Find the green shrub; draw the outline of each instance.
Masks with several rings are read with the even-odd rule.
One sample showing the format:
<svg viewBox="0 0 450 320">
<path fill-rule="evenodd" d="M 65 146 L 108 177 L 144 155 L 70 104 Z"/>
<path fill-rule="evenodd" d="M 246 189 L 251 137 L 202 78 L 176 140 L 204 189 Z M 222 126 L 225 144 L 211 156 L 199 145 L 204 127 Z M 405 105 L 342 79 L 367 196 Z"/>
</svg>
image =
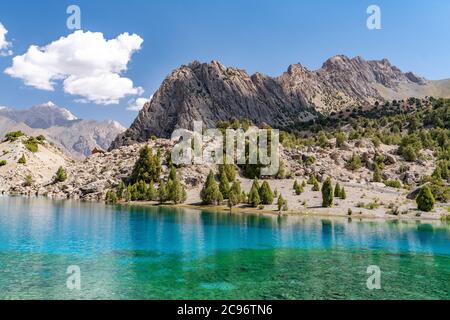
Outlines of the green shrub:
<svg viewBox="0 0 450 320">
<path fill-rule="evenodd" d="M 24 185 L 26 187 L 28 187 L 32 186 L 33 182 L 33 179 L 31 175 L 27 175 L 25 178 Z"/>
<path fill-rule="evenodd" d="M 333 189 L 331 179 L 328 177 L 323 184 L 322 189 L 322 206 L 327 208 L 332 206 L 334 197 L 333 196 Z"/>
<path fill-rule="evenodd" d="M 20 157 L 22 158 L 19 158 L 18 162 L 19 164 L 23 164 L 23 165 L 27 163 L 25 162 L 27 162 L 24 154 Z"/>
<path fill-rule="evenodd" d="M 361 159 L 359 155 L 355 153 L 353 153 L 351 158 L 347 160 L 346 167 L 348 170 L 355 171 L 361 168 L 362 164 Z"/>
<path fill-rule="evenodd" d="M 38 150 L 38 141 L 34 138 L 30 138 L 25 141 L 24 142 L 25 147 L 31 152 L 36 153 Z"/>
<path fill-rule="evenodd" d="M 383 182 L 385 183 L 384 184 L 388 187 L 390 187 L 400 189 L 402 186 L 401 182 L 398 180 L 387 180 Z"/>
<path fill-rule="evenodd" d="M 57 183 L 63 182 L 66 181 L 67 177 L 67 175 L 66 171 L 63 167 L 59 167 L 54 178 L 54 182 Z"/>
<path fill-rule="evenodd" d="M 431 211 L 434 207 L 435 203 L 435 199 L 429 187 L 427 186 L 423 186 L 425 187 L 422 187 L 416 199 L 416 201 L 419 210 L 427 212 Z"/>
<path fill-rule="evenodd" d="M 373 182 L 381 182 L 382 180 L 381 171 L 379 166 L 376 162 L 374 165 L 373 180 Z"/>
<path fill-rule="evenodd" d="M 14 132 L 10 132 L 5 135 L 5 137 L 6 141 L 13 142 L 17 140 L 19 138 L 25 135 L 24 134 L 22 131 L 16 131 Z"/>
<path fill-rule="evenodd" d="M 346 137 L 345 133 L 341 132 L 337 132 L 339 133 L 336 133 L 335 138 L 336 136 L 336 146 L 338 147 L 342 147 L 346 141 L 347 138 Z"/>
<path fill-rule="evenodd" d="M 0 167 L 3 166 L 5 166 L 7 163 L 7 161 L 5 160 L 0 160 Z"/>
<path fill-rule="evenodd" d="M 417 153 L 415 149 L 411 146 L 405 146 L 407 147 L 403 148 L 402 153 L 401 153 L 405 160 L 409 162 L 413 162 L 417 160 Z"/>
</svg>

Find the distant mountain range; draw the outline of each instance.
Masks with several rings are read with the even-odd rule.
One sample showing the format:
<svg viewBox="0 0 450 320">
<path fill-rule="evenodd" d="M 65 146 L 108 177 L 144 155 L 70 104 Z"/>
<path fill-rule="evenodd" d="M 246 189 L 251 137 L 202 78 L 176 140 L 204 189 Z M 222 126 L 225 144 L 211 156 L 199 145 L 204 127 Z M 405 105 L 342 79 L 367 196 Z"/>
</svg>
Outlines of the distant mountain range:
<svg viewBox="0 0 450 320">
<path fill-rule="evenodd" d="M 176 128 L 192 128 L 193 120 L 202 120 L 207 127 L 214 127 L 218 121 L 236 118 L 249 118 L 257 124 L 266 123 L 276 128 L 282 128 L 313 119 L 319 114 L 326 115 L 346 109 L 396 99 L 431 96 L 438 97 L 450 97 L 450 80 L 431 81 L 409 72 L 404 73 L 385 59 L 378 61 L 367 61 L 360 57 L 350 58 L 340 55 L 327 60 L 319 70 L 311 71 L 299 64 L 290 65 L 287 71 L 278 77 L 271 77 L 258 73 L 249 76 L 246 71 L 235 68 L 227 67 L 216 61 L 209 63 L 194 62 L 174 70 L 164 81 L 151 100 L 143 108 L 134 122 L 128 130 L 118 136 L 111 145 L 110 149 L 146 141 L 153 135 L 167 139 Z"/>
<path fill-rule="evenodd" d="M 54 143 L 69 154 L 76 158 L 82 158 L 90 155 L 93 148 L 107 149 L 116 136 L 126 130 L 120 123 L 113 121 L 107 121 L 99 122 L 91 120 L 85 120 L 79 119 L 68 110 L 57 106 L 51 102 L 40 105 L 34 106 L 29 109 L 22 110 L 0 107 L 0 136 L 4 136 L 7 132 L 20 130 L 31 136 L 36 136 L 42 134 L 50 141 Z"/>
</svg>

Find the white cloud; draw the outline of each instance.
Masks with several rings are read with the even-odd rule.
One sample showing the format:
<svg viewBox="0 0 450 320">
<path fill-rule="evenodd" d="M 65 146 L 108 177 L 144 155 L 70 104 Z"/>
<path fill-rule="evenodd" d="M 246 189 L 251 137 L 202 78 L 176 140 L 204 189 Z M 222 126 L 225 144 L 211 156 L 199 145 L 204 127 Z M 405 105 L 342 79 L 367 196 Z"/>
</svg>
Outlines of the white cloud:
<svg viewBox="0 0 450 320">
<path fill-rule="evenodd" d="M 8 32 L 8 31 L 1 22 L 0 25 L 0 56 L 9 56 L 13 54 L 12 50 L 10 49 L 12 45 L 11 44 L 11 43 L 6 40 L 6 35 Z"/>
<path fill-rule="evenodd" d="M 139 95 L 143 93 L 143 89 L 139 87 L 135 88 L 132 80 L 121 76 L 121 73 L 127 70 L 127 66 L 134 52 L 139 51 L 144 40 L 136 34 L 123 33 L 114 39 L 106 40 L 101 32 L 86 32 L 79 30 L 66 37 L 62 37 L 44 47 L 30 46 L 27 52 L 23 55 L 14 57 L 12 66 L 4 71 L 7 75 L 24 80 L 25 84 L 39 89 L 53 91 L 58 81 L 62 81 L 64 91 L 69 94 L 80 96 L 82 101 L 106 105 L 119 103 L 120 99 L 128 95 Z"/>
<path fill-rule="evenodd" d="M 128 105 L 127 110 L 132 111 L 139 111 L 144 107 L 145 103 L 146 103 L 152 100 L 153 96 L 152 95 L 149 99 L 143 98 L 133 99 L 129 101 Z"/>
</svg>

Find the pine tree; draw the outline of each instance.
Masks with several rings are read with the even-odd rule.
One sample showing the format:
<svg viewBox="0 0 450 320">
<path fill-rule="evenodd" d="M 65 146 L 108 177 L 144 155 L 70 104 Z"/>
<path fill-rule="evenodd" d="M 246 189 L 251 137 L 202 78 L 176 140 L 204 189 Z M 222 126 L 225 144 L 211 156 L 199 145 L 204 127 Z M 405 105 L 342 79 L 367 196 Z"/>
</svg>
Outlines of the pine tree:
<svg viewBox="0 0 450 320">
<path fill-rule="evenodd" d="M 123 181 L 120 181 L 119 185 L 118 186 L 116 191 L 116 195 L 119 200 L 123 198 L 123 194 L 126 187 Z"/>
<path fill-rule="evenodd" d="M 230 190 L 230 186 L 228 178 L 226 173 L 224 169 L 220 174 L 219 181 L 219 189 L 222 194 L 224 199 L 228 199 L 229 194 Z"/>
<path fill-rule="evenodd" d="M 166 201 L 173 201 L 175 205 L 176 204 L 182 203 L 186 201 L 187 194 L 186 191 L 179 178 L 176 170 L 174 166 L 172 166 L 169 174 L 168 181 L 166 187 L 167 194 Z"/>
<path fill-rule="evenodd" d="M 320 191 L 320 186 L 318 181 L 316 177 L 314 176 L 316 175 L 312 175 L 310 178 L 310 184 L 312 184 L 313 185 L 312 190 L 313 191 Z"/>
<path fill-rule="evenodd" d="M 343 186 L 341 189 L 340 195 L 339 197 L 343 200 L 345 200 L 347 198 L 345 189 L 344 188 Z"/>
<path fill-rule="evenodd" d="M 159 181 L 161 172 L 161 168 L 160 151 L 155 156 L 151 150 L 147 145 L 141 149 L 139 157 L 134 166 L 130 179 L 130 183 L 134 184 L 142 180 L 147 183 L 151 181 Z"/>
<path fill-rule="evenodd" d="M 280 213 L 282 209 L 286 202 L 282 196 L 281 194 L 280 194 L 277 201 L 278 210 Z"/>
<path fill-rule="evenodd" d="M 337 181 L 334 191 L 334 197 L 339 198 L 341 193 L 341 190 L 340 185 Z"/>
<path fill-rule="evenodd" d="M 241 189 L 241 185 L 239 181 L 237 180 L 235 180 L 232 185 L 230 190 L 231 191 L 229 192 L 234 191 L 236 195 L 241 195 L 242 191 Z"/>
<path fill-rule="evenodd" d="M 137 183 L 136 187 L 137 191 L 137 199 L 135 200 L 141 200 L 139 201 L 146 200 L 147 196 L 147 184 L 142 180 L 141 180 Z"/>
<path fill-rule="evenodd" d="M 281 161 L 280 160 L 279 165 L 277 176 L 278 179 L 285 179 L 286 175 L 286 171 L 285 166 L 283 161 Z"/>
<path fill-rule="evenodd" d="M 255 177 L 252 187 L 248 196 L 248 200 L 249 204 L 253 207 L 257 207 L 261 202 L 259 194 L 259 186 L 258 181 Z"/>
<path fill-rule="evenodd" d="M 331 207 L 333 204 L 333 189 L 331 179 L 328 177 L 323 184 L 322 189 L 322 206 L 325 207 Z"/>
<path fill-rule="evenodd" d="M 149 185 L 147 189 L 146 198 L 147 201 L 155 201 L 157 198 L 157 190 L 155 189 L 153 181 L 150 181 Z"/>
<path fill-rule="evenodd" d="M 139 199 L 139 195 L 137 189 L 137 184 L 132 184 L 134 185 L 128 185 L 128 191 L 130 195 L 130 200 L 133 201 L 137 201 Z"/>
<path fill-rule="evenodd" d="M 270 205 L 272 204 L 274 200 L 274 196 L 269 184 L 267 181 L 264 181 L 261 186 L 259 190 L 259 195 L 261 203 L 265 205 Z"/>
<path fill-rule="evenodd" d="M 115 204 L 119 201 L 118 200 L 116 193 L 112 191 L 108 191 L 106 194 L 105 199 L 106 204 Z"/>
<path fill-rule="evenodd" d="M 227 202 L 229 209 L 230 207 L 230 213 L 232 210 L 232 208 L 240 203 L 240 194 L 236 194 L 234 190 L 230 191 L 229 195 L 228 204 Z"/>
<path fill-rule="evenodd" d="M 160 204 L 162 204 L 166 202 L 168 197 L 167 187 L 164 181 L 161 180 L 158 187 L 158 200 Z"/>
<path fill-rule="evenodd" d="M 58 169 L 54 178 L 54 183 L 57 183 L 66 181 L 67 177 L 67 174 L 65 170 L 61 165 Z"/>
<path fill-rule="evenodd" d="M 220 204 L 223 200 L 223 196 L 220 191 L 219 187 L 216 181 L 215 180 L 213 171 L 210 171 L 207 178 L 204 186 L 200 194 L 203 204 L 210 205 L 216 205 Z"/>
<path fill-rule="evenodd" d="M 296 181 L 294 183 L 293 187 L 296 194 L 297 195 L 299 195 L 303 193 L 304 192 L 304 188 L 303 185 L 298 183 L 296 179 Z"/>
<path fill-rule="evenodd" d="M 169 174 L 168 180 L 175 180 L 177 176 L 177 174 L 176 170 L 174 166 L 171 166 L 171 168 Z"/>
<path fill-rule="evenodd" d="M 376 162 L 374 165 L 373 182 L 382 182 L 381 171 L 379 166 Z"/>
<path fill-rule="evenodd" d="M 429 212 L 434 208 L 435 203 L 435 199 L 432 193 L 430 188 L 427 186 L 423 186 L 425 187 L 422 187 L 416 199 L 416 202 L 418 206 L 418 209 L 422 211 Z"/>
<path fill-rule="evenodd" d="M 226 156 L 224 154 L 224 164 L 220 164 L 219 167 L 219 176 L 223 174 L 222 173 L 226 174 L 227 178 L 229 182 L 234 182 L 236 178 L 236 170 L 235 165 L 231 164 L 228 164 L 226 160 Z"/>
</svg>

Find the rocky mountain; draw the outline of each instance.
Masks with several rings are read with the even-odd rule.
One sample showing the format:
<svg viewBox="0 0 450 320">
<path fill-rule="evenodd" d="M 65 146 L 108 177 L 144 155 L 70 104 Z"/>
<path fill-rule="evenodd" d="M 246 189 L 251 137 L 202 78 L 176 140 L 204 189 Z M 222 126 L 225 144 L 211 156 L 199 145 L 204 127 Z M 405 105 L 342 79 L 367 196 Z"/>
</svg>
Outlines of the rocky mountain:
<svg viewBox="0 0 450 320">
<path fill-rule="evenodd" d="M 17 122 L 25 124 L 31 128 L 46 129 L 55 126 L 68 126 L 74 121 L 78 120 L 78 118 L 72 114 L 68 109 L 57 107 L 53 102 L 49 101 L 49 102 L 36 106 L 31 107 L 30 109 L 22 110 L 7 108 L 0 109 L 0 115 L 1 115 Z"/>
<path fill-rule="evenodd" d="M 79 119 L 66 109 L 57 106 L 50 102 L 24 110 L 20 110 L 9 108 L 0 108 L 0 137 L 8 132 L 20 130 L 30 136 L 36 136 L 42 134 L 50 141 L 54 143 L 69 154 L 77 158 L 82 158 L 90 155 L 92 150 L 97 148 L 106 150 L 117 135 L 125 131 L 125 128 L 116 121 L 107 121 L 99 122 L 91 120 L 85 120 Z"/>
<path fill-rule="evenodd" d="M 385 59 L 380 61 L 366 61 L 360 57 L 350 58 L 340 55 L 327 60 L 319 70 L 311 71 L 300 64 L 291 65 L 285 73 L 278 77 L 271 77 L 258 73 L 250 75 L 243 70 L 227 67 L 216 61 L 209 63 L 194 62 L 174 70 L 164 81 L 151 100 L 145 105 L 132 125 L 127 131 L 117 137 L 111 145 L 110 150 L 118 147 L 146 141 L 153 135 L 168 138 L 175 128 L 192 129 L 193 120 L 202 120 L 207 127 L 213 127 L 219 121 L 234 118 L 249 118 L 256 124 L 266 123 L 277 128 L 281 128 L 310 120 L 320 114 L 327 115 L 347 108 L 395 99 L 404 99 L 412 96 L 421 97 L 429 95 L 446 97 L 450 96 L 450 80 L 436 81 L 429 81 L 410 72 L 404 73 Z"/>
<path fill-rule="evenodd" d="M 4 162 L 0 167 L 0 194 L 24 187 L 27 177 L 30 177 L 33 185 L 37 185 L 44 186 L 50 183 L 57 170 L 60 166 L 65 167 L 75 164 L 73 160 L 58 148 L 46 141 L 40 142 L 37 152 L 32 152 L 26 148 L 25 142 L 29 137 L 23 136 L 12 142 L 0 142 L 0 161 Z M 18 161 L 21 157 L 25 157 L 27 163 L 19 164 Z"/>
</svg>

